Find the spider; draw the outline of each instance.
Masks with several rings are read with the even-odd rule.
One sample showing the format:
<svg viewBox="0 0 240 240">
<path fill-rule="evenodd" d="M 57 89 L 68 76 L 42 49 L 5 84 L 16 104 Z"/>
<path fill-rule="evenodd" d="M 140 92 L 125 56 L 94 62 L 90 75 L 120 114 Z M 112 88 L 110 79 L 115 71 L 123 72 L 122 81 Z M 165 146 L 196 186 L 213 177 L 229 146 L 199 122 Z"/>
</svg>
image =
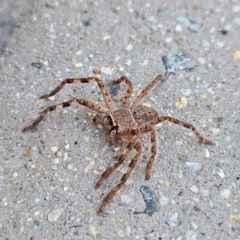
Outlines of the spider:
<svg viewBox="0 0 240 240">
<path fill-rule="evenodd" d="M 142 147 L 138 141 L 141 134 L 150 132 L 151 142 L 151 155 L 147 163 L 145 175 L 146 180 L 150 180 L 150 173 L 156 154 L 156 135 L 153 126 L 164 121 L 168 121 L 186 128 L 191 129 L 198 138 L 200 142 L 207 144 L 213 144 L 215 143 L 202 137 L 202 136 L 193 125 L 168 116 L 159 116 L 157 112 L 151 108 L 146 106 L 140 106 L 139 104 L 142 100 L 157 83 L 165 81 L 168 77 L 163 75 L 158 75 L 149 85 L 144 88 L 128 108 L 128 104 L 133 92 L 133 85 L 131 81 L 124 76 L 114 81 L 115 84 L 119 84 L 124 81 L 127 86 L 127 91 L 121 103 L 120 109 L 116 109 L 109 92 L 102 80 L 95 77 L 83 78 L 66 79 L 59 84 L 51 93 L 41 96 L 40 99 L 44 99 L 52 96 L 62 89 L 65 84 L 76 83 L 97 83 L 103 96 L 107 109 L 98 104 L 88 100 L 80 99 L 74 99 L 46 108 L 32 124 L 22 129 L 23 133 L 24 132 L 34 127 L 45 117 L 48 112 L 70 106 L 74 104 L 78 104 L 83 105 L 97 112 L 97 114 L 92 121 L 96 122 L 99 118 L 102 122 L 109 133 L 110 144 L 114 142 L 112 141 L 117 138 L 129 143 L 126 148 L 118 159 L 118 161 L 109 168 L 102 174 L 95 187 L 99 188 L 103 183 L 125 160 L 131 151 L 135 148 L 136 152 L 120 182 L 111 190 L 103 200 L 98 212 L 99 215 L 103 212 L 106 206 L 110 201 L 123 186 L 129 177 L 140 157 L 142 151 Z"/>
</svg>

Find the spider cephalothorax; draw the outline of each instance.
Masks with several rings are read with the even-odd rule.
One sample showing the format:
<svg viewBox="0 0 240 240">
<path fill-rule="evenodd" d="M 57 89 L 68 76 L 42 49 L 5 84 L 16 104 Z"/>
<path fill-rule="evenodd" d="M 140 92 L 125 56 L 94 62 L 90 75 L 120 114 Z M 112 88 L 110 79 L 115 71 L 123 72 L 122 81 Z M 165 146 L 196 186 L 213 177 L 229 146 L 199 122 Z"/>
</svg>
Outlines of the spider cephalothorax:
<svg viewBox="0 0 240 240">
<path fill-rule="evenodd" d="M 99 180 L 96 184 L 96 188 L 100 187 L 107 178 L 123 163 L 130 152 L 134 148 L 136 152 L 125 173 L 121 179 L 119 184 L 109 192 L 109 193 L 104 199 L 99 209 L 98 214 L 102 213 L 105 207 L 127 180 L 140 157 L 142 151 L 142 147 L 138 141 L 140 135 L 149 132 L 151 139 L 151 155 L 147 164 L 145 177 L 149 181 L 151 168 L 156 155 L 156 136 L 153 127 L 160 122 L 167 121 L 171 122 L 192 130 L 201 142 L 207 144 L 214 144 L 213 142 L 202 137 L 193 125 L 168 116 L 158 116 L 158 113 L 154 109 L 144 106 L 139 106 L 140 102 L 157 83 L 166 80 L 167 76 L 158 75 L 147 87 L 145 87 L 130 106 L 128 106 L 133 90 L 133 86 L 130 80 L 123 76 L 114 82 L 115 84 L 119 84 L 124 81 L 128 86 L 127 91 L 122 101 L 121 107 L 119 109 L 115 109 L 112 99 L 103 81 L 95 77 L 85 78 L 66 79 L 61 83 L 49 94 L 43 95 L 41 99 L 47 98 L 57 93 L 65 84 L 76 83 L 89 83 L 96 82 L 101 90 L 107 109 L 91 101 L 82 99 L 74 99 L 46 108 L 41 114 L 33 123 L 22 130 L 24 132 L 36 126 L 46 115 L 50 111 L 70 106 L 74 104 L 78 104 L 83 105 L 97 112 L 96 117 L 92 120 L 97 121 L 98 117 L 102 120 L 105 127 L 109 132 L 110 142 L 113 142 L 114 138 L 116 137 L 128 143 L 127 147 L 119 158 L 117 162 L 114 164 L 102 174 Z"/>
</svg>

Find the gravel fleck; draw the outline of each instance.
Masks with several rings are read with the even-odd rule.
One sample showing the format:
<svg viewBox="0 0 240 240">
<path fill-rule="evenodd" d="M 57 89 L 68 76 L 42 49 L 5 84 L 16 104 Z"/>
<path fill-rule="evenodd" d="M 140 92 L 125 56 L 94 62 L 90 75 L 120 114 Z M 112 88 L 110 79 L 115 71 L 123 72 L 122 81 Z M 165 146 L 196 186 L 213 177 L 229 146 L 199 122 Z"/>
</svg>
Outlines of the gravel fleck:
<svg viewBox="0 0 240 240">
<path fill-rule="evenodd" d="M 48 215 L 48 221 L 53 222 L 57 222 L 62 213 L 63 213 L 64 209 L 62 208 L 57 208 L 59 209 L 55 209 L 51 211 Z"/>
<path fill-rule="evenodd" d="M 229 199 L 231 194 L 231 190 L 229 189 L 223 189 L 220 193 L 221 197 L 224 199 Z"/>
<path fill-rule="evenodd" d="M 201 170 L 203 169 L 201 168 L 203 168 L 201 163 L 197 162 L 185 162 L 185 164 L 186 164 L 189 171 L 193 172 L 197 172 Z"/>
<path fill-rule="evenodd" d="M 180 225 L 181 223 L 180 219 L 178 217 L 178 213 L 176 213 L 172 215 L 166 222 L 167 225 L 171 227 L 175 227 Z"/>
</svg>

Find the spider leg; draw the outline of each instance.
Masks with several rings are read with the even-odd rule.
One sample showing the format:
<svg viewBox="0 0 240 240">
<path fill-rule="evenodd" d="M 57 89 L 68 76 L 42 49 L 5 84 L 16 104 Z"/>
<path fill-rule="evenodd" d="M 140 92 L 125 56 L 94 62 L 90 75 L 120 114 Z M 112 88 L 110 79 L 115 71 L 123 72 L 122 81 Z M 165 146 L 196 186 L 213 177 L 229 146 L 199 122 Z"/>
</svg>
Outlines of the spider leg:
<svg viewBox="0 0 240 240">
<path fill-rule="evenodd" d="M 109 202 L 117 193 L 122 187 L 125 183 L 129 177 L 131 173 L 136 165 L 136 164 L 140 157 L 142 151 L 142 147 L 141 147 L 140 143 L 137 142 L 134 147 L 136 149 L 136 153 L 134 157 L 130 163 L 128 167 L 126 172 L 121 179 L 119 184 L 112 189 L 104 199 L 99 209 L 98 214 L 100 214 L 104 211 L 105 207 Z"/>
<path fill-rule="evenodd" d="M 45 117 L 48 112 L 52 111 L 66 107 L 68 107 L 74 104 L 78 103 L 96 111 L 100 113 L 107 113 L 109 110 L 106 109 L 97 104 L 90 101 L 89 101 L 82 99 L 74 99 L 66 102 L 61 103 L 53 106 L 51 106 L 45 109 L 35 121 L 30 125 L 22 129 L 22 132 L 24 132 L 34 127 Z"/>
<path fill-rule="evenodd" d="M 124 76 L 123 76 L 117 80 L 114 81 L 114 84 L 119 84 L 124 81 L 128 86 L 128 88 L 123 100 L 121 106 L 121 108 L 126 108 L 129 101 L 132 95 L 133 89 L 133 85 L 131 81 Z"/>
<path fill-rule="evenodd" d="M 135 145 L 139 137 L 137 134 L 136 137 L 135 135 L 130 143 L 129 143 L 127 147 L 119 158 L 117 162 L 109 168 L 102 174 L 100 178 L 96 184 L 95 188 L 99 188 L 108 177 L 122 164 L 132 149 Z"/>
<path fill-rule="evenodd" d="M 139 129 L 133 130 L 130 132 L 134 135 L 138 134 L 136 135 L 150 131 L 151 131 L 152 127 L 157 124 L 164 121 L 168 121 L 179 125 L 192 130 L 201 142 L 207 144 L 214 145 L 215 143 L 209 140 L 202 137 L 201 135 L 194 126 L 190 124 L 174 118 L 167 116 L 161 116 L 145 123 L 140 124 L 138 128 Z"/>
<path fill-rule="evenodd" d="M 147 181 L 148 180 L 150 179 L 150 173 L 156 154 L 156 138 L 155 131 L 153 129 L 150 131 L 151 141 L 151 156 L 147 164 L 145 177 Z"/>
<path fill-rule="evenodd" d="M 131 111 L 135 109 L 135 108 L 139 103 L 148 93 L 159 81 L 165 81 L 167 78 L 167 76 L 162 75 L 158 75 L 148 86 L 144 88 L 140 94 L 139 94 L 130 107 L 130 109 Z"/>
<path fill-rule="evenodd" d="M 40 99 L 44 99 L 54 95 L 55 94 L 62 89 L 65 84 L 78 83 L 89 83 L 96 82 L 98 85 L 100 89 L 104 99 L 107 107 L 111 110 L 115 109 L 114 108 L 114 105 L 110 94 L 107 89 L 106 85 L 104 84 L 102 80 L 94 77 L 91 77 L 87 78 L 82 78 L 66 79 L 61 82 L 50 94 L 46 94 L 40 97 Z"/>
</svg>

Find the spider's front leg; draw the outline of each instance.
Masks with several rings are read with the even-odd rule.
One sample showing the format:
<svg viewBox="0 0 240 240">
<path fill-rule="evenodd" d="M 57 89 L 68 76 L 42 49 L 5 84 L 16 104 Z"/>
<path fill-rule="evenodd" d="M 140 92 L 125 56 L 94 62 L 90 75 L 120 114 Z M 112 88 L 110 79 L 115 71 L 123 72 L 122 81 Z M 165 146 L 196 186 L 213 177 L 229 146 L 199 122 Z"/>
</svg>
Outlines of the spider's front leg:
<svg viewBox="0 0 240 240">
<path fill-rule="evenodd" d="M 35 121 L 30 125 L 22 129 L 22 132 L 24 132 L 34 127 L 45 117 L 48 112 L 52 111 L 66 107 L 68 107 L 74 104 L 78 104 L 83 105 L 100 113 L 108 113 L 108 110 L 93 102 L 82 99 L 75 99 L 65 102 L 61 103 L 53 106 L 51 106 L 45 109 Z"/>
</svg>

